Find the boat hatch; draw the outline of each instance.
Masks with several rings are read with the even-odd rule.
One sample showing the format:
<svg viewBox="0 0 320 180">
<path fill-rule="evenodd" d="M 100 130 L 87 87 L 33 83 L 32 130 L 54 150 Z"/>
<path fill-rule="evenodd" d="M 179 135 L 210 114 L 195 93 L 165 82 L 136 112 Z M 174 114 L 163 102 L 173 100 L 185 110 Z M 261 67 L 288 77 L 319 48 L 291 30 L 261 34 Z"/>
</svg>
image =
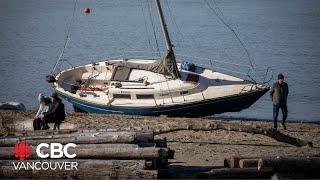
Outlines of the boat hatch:
<svg viewBox="0 0 320 180">
<path fill-rule="evenodd" d="M 130 68 L 123 66 L 116 66 L 114 69 L 111 79 L 111 81 L 127 81 L 131 70 Z"/>
</svg>

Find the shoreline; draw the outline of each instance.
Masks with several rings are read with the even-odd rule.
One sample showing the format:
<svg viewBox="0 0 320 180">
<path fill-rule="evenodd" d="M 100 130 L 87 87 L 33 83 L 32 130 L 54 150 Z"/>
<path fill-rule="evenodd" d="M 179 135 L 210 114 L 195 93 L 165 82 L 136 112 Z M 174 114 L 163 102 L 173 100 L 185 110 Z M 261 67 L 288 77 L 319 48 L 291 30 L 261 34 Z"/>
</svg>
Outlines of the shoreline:
<svg viewBox="0 0 320 180">
<path fill-rule="evenodd" d="M 202 117 L 194 118 L 197 119 L 218 120 L 235 121 L 258 121 L 273 122 L 273 119 L 261 118 L 256 117 L 258 118 L 241 117 L 243 116 L 238 117 L 221 115 L 222 114 L 218 114 L 217 113 L 218 117 L 212 116 Z M 320 119 L 318 120 L 297 119 L 287 119 L 286 122 L 295 123 L 305 123 L 320 124 Z M 90 114 L 92 115 L 96 115 L 115 116 L 131 116 L 129 115 L 108 114 Z M 69 110 L 69 112 L 66 108 L 66 114 L 71 114 L 76 113 L 72 110 Z M 27 112 L 31 112 L 36 113 L 36 110 L 28 109 L 24 110 Z M 280 112 L 278 119 L 278 123 L 282 121 L 281 117 L 281 113 Z M 146 117 L 150 117 L 155 118 L 160 116 L 145 116 Z M 177 118 L 185 118 L 183 117 L 176 117 Z M 0 111 L 4 111 L 5 110 L 0 110 Z M 273 114 L 269 115 L 272 116 L 272 115 Z M 140 116 L 143 117 L 145 117 L 144 116 Z M 172 117 L 172 118 L 176 118 L 174 117 Z M 188 117 L 184 117 L 186 118 L 188 118 Z M 14 109 L 13 111 L 15 111 Z M 19 111 L 18 109 L 17 111 Z M 86 114 L 85 112 L 84 114 Z M 193 118 L 192 116 L 191 118 Z"/>
<path fill-rule="evenodd" d="M 312 147 L 308 146 L 300 146 L 284 141 L 280 141 L 275 137 L 267 135 L 263 133 L 255 133 L 259 130 L 268 129 L 272 127 L 273 121 L 253 121 L 225 119 L 215 119 L 217 120 L 198 118 L 171 118 L 163 116 L 157 117 L 131 116 L 69 113 L 68 113 L 65 121 L 61 125 L 61 129 L 70 129 L 78 131 L 84 131 L 108 129 L 119 130 L 129 130 L 134 129 L 138 130 L 149 129 L 153 129 L 155 133 L 166 139 L 168 146 L 175 151 L 174 159 L 170 160 L 169 172 L 171 178 L 194 178 L 196 172 L 202 172 L 211 168 L 224 166 L 224 159 L 232 155 L 247 157 L 294 156 L 300 157 L 313 156 L 320 157 L 320 125 L 317 123 L 303 122 L 288 122 L 286 131 L 279 129 L 280 134 L 303 141 L 312 141 Z M 1 124 L 8 132 L 2 133 L 2 137 L 13 133 L 20 134 L 27 131 L 32 131 L 32 124 L 33 111 L 4 111 L 0 110 Z M 245 127 L 249 127 L 246 132 Z M 253 129 L 252 133 L 249 129 Z M 50 125 L 52 130 L 53 125 Z"/>
</svg>

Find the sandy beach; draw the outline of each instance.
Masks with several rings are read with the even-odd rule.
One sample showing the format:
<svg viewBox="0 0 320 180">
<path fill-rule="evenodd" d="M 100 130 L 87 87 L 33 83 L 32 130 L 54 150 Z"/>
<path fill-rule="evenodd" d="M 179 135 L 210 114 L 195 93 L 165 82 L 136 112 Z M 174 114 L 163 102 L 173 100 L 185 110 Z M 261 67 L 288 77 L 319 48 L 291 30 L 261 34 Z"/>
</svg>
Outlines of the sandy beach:
<svg viewBox="0 0 320 180">
<path fill-rule="evenodd" d="M 308 146 L 299 147 L 285 142 L 280 142 L 275 139 L 262 134 L 249 133 L 230 130 L 202 130 L 196 127 L 211 127 L 217 124 L 231 125 L 229 127 L 241 125 L 259 128 L 268 128 L 272 127 L 272 122 L 262 121 L 228 120 L 217 120 L 185 118 L 149 117 L 101 115 L 72 113 L 68 113 L 65 122 L 61 125 L 61 129 L 87 130 L 96 129 L 117 129 L 121 130 L 130 129 L 153 129 L 155 133 L 167 139 L 168 145 L 171 149 L 175 150 L 174 160 L 170 160 L 170 168 L 171 177 L 192 177 L 194 172 L 202 171 L 216 167 L 220 167 L 224 165 L 224 158 L 234 155 L 249 157 L 284 156 L 320 156 L 320 125 L 312 123 L 295 123 L 291 122 L 287 123 L 287 130 L 278 130 L 283 134 L 306 141 L 312 142 L 312 147 Z M 0 111 L 1 123 L 1 135 L 5 136 L 11 133 L 21 133 L 25 131 L 32 131 L 32 119 L 35 113 L 31 111 Z"/>
</svg>

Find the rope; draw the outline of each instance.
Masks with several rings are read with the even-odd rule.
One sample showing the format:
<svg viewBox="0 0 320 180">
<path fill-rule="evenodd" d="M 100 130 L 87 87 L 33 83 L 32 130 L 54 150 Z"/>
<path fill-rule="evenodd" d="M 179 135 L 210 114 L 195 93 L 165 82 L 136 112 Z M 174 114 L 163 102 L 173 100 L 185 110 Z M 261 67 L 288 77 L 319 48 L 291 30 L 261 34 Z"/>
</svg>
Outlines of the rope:
<svg viewBox="0 0 320 180">
<path fill-rule="evenodd" d="M 67 38 L 64 44 L 62 51 L 59 56 L 58 59 L 55 64 L 51 72 L 52 75 L 54 75 L 54 71 L 56 70 L 59 63 L 62 59 L 62 57 L 69 41 L 70 39 L 71 38 Z"/>
<path fill-rule="evenodd" d="M 51 72 L 52 75 L 54 75 L 54 72 L 57 66 L 61 60 L 64 54 L 66 48 L 70 39 L 70 31 L 73 20 L 75 16 L 75 13 L 77 5 L 78 0 L 75 0 L 73 10 L 72 17 L 69 22 L 67 26 L 68 26 L 67 31 L 67 32 L 64 45 L 61 53 L 53 68 Z M 71 64 L 70 62 L 67 63 Z"/>
<path fill-rule="evenodd" d="M 250 65 L 253 70 L 255 69 L 253 62 L 253 60 L 250 54 L 248 49 L 246 47 L 243 42 L 240 38 L 239 36 L 235 31 L 229 24 L 225 22 L 223 18 L 222 19 L 223 14 L 222 12 L 216 3 L 215 0 L 212 0 L 212 1 L 214 4 L 216 8 L 217 8 L 221 15 L 221 16 L 219 14 L 211 5 L 207 0 L 204 0 L 204 1 L 209 8 L 217 17 L 220 21 L 221 22 L 232 32 L 234 36 L 239 42 L 245 51 L 249 60 Z"/>
</svg>

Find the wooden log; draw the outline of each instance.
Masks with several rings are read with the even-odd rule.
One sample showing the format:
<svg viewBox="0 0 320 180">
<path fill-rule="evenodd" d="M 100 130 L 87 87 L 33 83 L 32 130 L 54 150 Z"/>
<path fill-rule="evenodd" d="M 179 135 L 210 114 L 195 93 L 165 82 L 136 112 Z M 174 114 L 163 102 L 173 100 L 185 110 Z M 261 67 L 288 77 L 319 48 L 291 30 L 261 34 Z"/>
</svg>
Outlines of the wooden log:
<svg viewBox="0 0 320 180">
<path fill-rule="evenodd" d="M 167 148 L 162 148 L 150 147 L 140 148 L 135 145 L 110 145 L 106 144 L 94 145 L 83 145 L 79 144 L 74 148 L 69 148 L 68 151 L 69 154 L 76 154 L 76 159 L 144 159 L 148 160 L 161 159 L 168 159 L 171 155 L 171 151 Z M 0 147 L 0 159 L 16 159 L 12 153 L 13 147 Z M 28 159 L 40 159 L 36 152 L 36 146 L 31 146 L 32 151 L 32 155 Z M 42 154 L 50 154 L 50 149 L 42 148 L 41 150 Z"/>
<path fill-rule="evenodd" d="M 155 135 L 153 129 L 148 129 L 150 130 L 133 131 L 135 132 L 135 142 L 152 142 L 154 141 L 154 137 Z"/>
<path fill-rule="evenodd" d="M 84 144 L 115 143 L 136 143 L 140 141 L 146 142 L 149 141 L 153 141 L 153 131 L 143 132 L 121 131 L 119 132 L 95 132 L 79 133 L 63 134 L 53 135 L 35 136 L 13 137 L 4 137 L 0 138 L 0 146 L 12 146 L 19 140 L 27 140 L 28 144 L 33 145 L 37 145 L 44 142 L 49 143 L 53 143 L 55 142 L 64 144 L 72 142 L 78 144 Z"/>
<path fill-rule="evenodd" d="M 34 136 L 49 135 L 66 134 L 75 133 L 79 131 L 75 129 L 62 129 L 60 130 L 41 130 L 33 131 L 17 132 L 13 132 L 8 135 L 8 137 L 17 136 Z"/>
<path fill-rule="evenodd" d="M 319 171 L 320 163 L 320 158 L 318 157 L 276 157 L 270 158 L 263 158 L 259 159 L 258 166 L 258 170 L 272 169 L 276 172 L 317 172 Z"/>
<path fill-rule="evenodd" d="M 256 134 L 261 134 L 272 138 L 280 142 L 284 142 L 292 145 L 300 147 L 305 146 L 312 146 L 312 142 L 310 142 L 293 137 L 290 136 L 282 133 L 281 132 L 271 128 L 269 129 L 258 127 L 251 125 L 244 125 L 237 123 L 233 123 L 227 124 L 221 123 L 216 126 L 216 129 L 219 129 L 231 131 L 236 131 L 249 133 Z"/>
<path fill-rule="evenodd" d="M 168 133 L 171 132 L 183 130 L 207 131 L 218 130 L 235 131 L 248 133 L 265 135 L 278 141 L 281 142 L 287 143 L 292 145 L 300 147 L 305 146 L 311 146 L 312 148 L 312 142 L 310 141 L 302 140 L 298 138 L 292 137 L 288 135 L 284 134 L 279 131 L 273 129 L 269 129 L 261 127 L 258 127 L 254 125 L 244 125 L 240 123 L 226 122 L 212 122 L 214 123 L 209 123 L 187 124 L 182 127 L 172 126 L 168 128 L 164 128 L 165 130 L 164 129 L 160 127 L 155 129 L 156 134 Z"/>
<path fill-rule="evenodd" d="M 229 157 L 224 159 L 224 167 L 234 168 L 238 168 L 240 167 L 239 165 L 239 161 L 242 159 L 258 159 L 255 157 L 247 157 L 235 156 L 231 156 Z"/>
<path fill-rule="evenodd" d="M 255 159 L 240 159 L 239 162 L 239 167 L 242 168 L 254 168 L 252 167 L 256 168 L 258 167 L 258 163 L 259 159 L 257 158 Z"/>
<path fill-rule="evenodd" d="M 239 159 L 240 161 L 240 158 L 236 156 L 231 156 L 229 157 L 224 159 L 224 167 L 229 168 L 235 168 L 239 167 L 238 165 Z"/>
<path fill-rule="evenodd" d="M 133 178 L 142 179 L 142 178 L 149 179 L 157 179 L 157 171 L 151 171 L 144 170 L 145 166 L 145 161 L 141 160 L 94 160 L 90 159 L 86 160 L 66 159 L 60 159 L 58 160 L 44 160 L 40 161 L 34 160 L 21 161 L 5 160 L 1 160 L 0 175 L 1 178 L 16 178 L 55 179 L 59 178 L 60 179 L 64 178 L 73 179 L 91 179 L 95 178 L 100 179 L 109 179 L 113 178 L 122 179 L 122 178 L 129 179 Z M 13 163 L 19 163 L 17 162 L 29 163 L 44 162 L 43 167 L 48 167 L 47 163 L 52 163 L 50 167 L 56 167 L 56 170 L 48 169 L 46 170 L 38 170 L 43 165 L 39 164 L 35 166 L 39 168 L 35 170 L 30 169 L 26 170 L 24 168 L 19 170 L 15 170 Z M 65 163 L 67 162 L 74 163 L 78 163 L 77 169 L 75 171 L 74 165 L 72 170 L 63 168 L 61 169 L 54 163 Z"/>
<path fill-rule="evenodd" d="M 197 178 L 202 179 L 261 179 L 268 178 L 270 179 L 273 173 L 271 172 L 273 171 L 267 170 L 260 171 L 256 168 L 222 168 L 220 169 L 212 169 L 211 171 L 207 172 L 199 173 L 197 176 Z"/>
<path fill-rule="evenodd" d="M 38 145 L 41 143 L 58 143 L 65 144 L 69 143 L 82 144 L 87 144 L 91 143 L 95 144 L 106 143 L 134 143 L 134 136 L 130 135 L 129 136 L 115 137 L 111 136 L 107 136 L 103 137 L 104 136 L 98 137 L 76 137 L 62 138 L 42 139 L 30 139 L 26 140 L 29 145 Z M 0 146 L 10 146 L 10 147 L 14 146 L 17 141 L 22 140 L 19 138 L 9 138 L 11 139 L 6 139 L 0 140 Z"/>
<path fill-rule="evenodd" d="M 130 131 L 97 131 L 93 130 L 95 131 L 82 131 L 73 133 L 61 134 L 55 134 L 41 135 L 23 136 L 18 136 L 18 138 L 27 140 L 30 139 L 42 139 L 61 138 L 67 138 L 83 136 L 84 137 L 92 137 L 109 136 L 113 136 L 115 137 L 120 136 L 125 136 L 130 135 L 139 136 L 138 132 Z M 14 138 L 16 137 L 11 137 Z M 142 135 L 144 135 L 143 133 Z"/>
<path fill-rule="evenodd" d="M 0 162 L 1 167 L 5 167 L 6 166 L 11 168 L 15 168 L 16 167 L 12 164 L 18 165 L 19 162 L 23 162 L 24 164 L 29 163 L 42 162 L 46 162 L 51 163 L 58 168 L 55 163 L 59 163 L 68 162 L 68 163 L 72 162 L 76 162 L 78 165 L 78 171 L 79 169 L 80 168 L 90 168 L 88 167 L 96 168 L 100 168 L 111 169 L 119 167 L 122 168 L 135 170 L 140 169 L 145 169 L 145 165 L 146 161 L 144 160 L 110 160 L 82 159 L 52 159 L 32 160 L 26 160 L 22 161 L 18 160 L 3 160 L 3 158 Z M 37 167 L 40 165 L 36 165 Z"/>
</svg>

